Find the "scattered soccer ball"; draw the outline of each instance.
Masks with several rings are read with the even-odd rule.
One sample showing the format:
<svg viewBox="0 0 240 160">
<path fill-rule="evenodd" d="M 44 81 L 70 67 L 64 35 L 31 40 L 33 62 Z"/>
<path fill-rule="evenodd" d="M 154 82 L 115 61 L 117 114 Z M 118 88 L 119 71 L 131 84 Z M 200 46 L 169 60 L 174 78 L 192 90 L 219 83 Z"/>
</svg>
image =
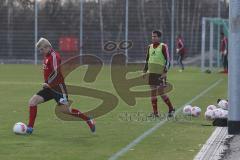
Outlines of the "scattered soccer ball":
<svg viewBox="0 0 240 160">
<path fill-rule="evenodd" d="M 214 105 L 209 105 L 207 108 L 207 110 L 214 110 L 218 108 Z"/>
<path fill-rule="evenodd" d="M 187 116 L 191 115 L 192 107 L 191 105 L 188 105 L 184 106 L 183 110 L 183 114 L 185 115 L 189 115 Z"/>
<path fill-rule="evenodd" d="M 224 100 L 220 100 L 218 103 L 218 106 L 223 109 L 226 110 L 228 110 L 228 101 Z"/>
<path fill-rule="evenodd" d="M 196 106 L 195 106 L 193 107 L 192 107 L 191 111 L 191 115 L 195 117 L 196 117 L 200 116 L 201 112 L 201 108 L 200 108 Z"/>
<path fill-rule="evenodd" d="M 13 128 L 13 132 L 16 134 L 22 134 L 20 135 L 26 134 L 27 126 L 27 125 L 21 122 L 19 122 L 15 124 Z"/>
<path fill-rule="evenodd" d="M 214 120 L 215 119 L 215 115 L 214 110 L 210 110 L 210 109 L 206 111 L 205 114 L 205 118 L 208 120 Z"/>
</svg>

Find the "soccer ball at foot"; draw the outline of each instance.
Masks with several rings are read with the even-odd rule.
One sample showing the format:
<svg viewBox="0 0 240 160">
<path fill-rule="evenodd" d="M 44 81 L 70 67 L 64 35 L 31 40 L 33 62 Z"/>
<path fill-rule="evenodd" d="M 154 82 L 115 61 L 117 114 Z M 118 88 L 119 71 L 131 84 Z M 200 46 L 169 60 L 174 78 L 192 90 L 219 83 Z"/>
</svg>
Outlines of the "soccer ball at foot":
<svg viewBox="0 0 240 160">
<path fill-rule="evenodd" d="M 27 125 L 21 122 L 19 122 L 15 124 L 13 128 L 13 132 L 16 134 L 22 134 L 20 135 L 26 134 L 27 126 Z"/>
</svg>

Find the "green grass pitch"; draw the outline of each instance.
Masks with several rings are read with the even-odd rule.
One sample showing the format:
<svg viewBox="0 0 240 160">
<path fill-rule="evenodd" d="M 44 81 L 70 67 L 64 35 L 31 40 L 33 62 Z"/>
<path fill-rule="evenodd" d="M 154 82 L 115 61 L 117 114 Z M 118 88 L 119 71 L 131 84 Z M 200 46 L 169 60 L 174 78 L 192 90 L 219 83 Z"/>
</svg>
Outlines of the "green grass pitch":
<svg viewBox="0 0 240 160">
<path fill-rule="evenodd" d="M 101 117 L 96 119 L 96 133 L 92 134 L 84 122 L 74 121 L 63 121 L 57 118 L 54 112 L 55 102 L 51 101 L 38 106 L 38 115 L 36 120 L 34 133 L 30 136 L 23 136 L 15 135 L 12 131 L 13 124 L 20 121 L 27 123 L 28 117 L 28 99 L 41 88 L 42 78 L 41 67 L 32 65 L 0 65 L 0 104 L 0 159 L 5 160 L 40 160 L 44 159 L 53 160 L 75 160 L 79 159 L 96 160 L 103 160 L 107 159 L 127 145 L 147 130 L 159 122 L 158 120 L 144 121 L 139 121 L 135 119 L 130 120 L 122 119 L 123 113 L 133 114 L 138 112 L 148 114 L 151 110 L 150 98 L 138 98 L 136 106 L 130 107 L 118 97 L 119 103 L 116 109 L 109 113 Z M 183 117 L 177 120 L 170 120 L 123 155 L 118 159 L 125 160 L 144 160 L 148 159 L 155 160 L 191 160 L 197 153 L 215 128 L 208 125 L 212 123 L 204 119 L 204 113 L 207 105 L 216 103 L 217 98 L 227 98 L 227 76 L 217 73 L 207 74 L 201 73 L 199 68 L 187 68 L 185 72 L 179 73 L 176 68 L 169 71 L 168 80 L 174 85 L 174 89 L 169 93 L 169 98 L 177 109 L 200 93 L 218 80 L 223 78 L 223 81 L 191 104 L 201 107 L 202 113 L 200 117 L 196 118 Z M 96 81 L 92 83 L 83 82 L 83 78 L 86 68 L 80 68 L 76 70 L 67 78 L 66 83 L 81 85 L 106 91 L 117 95 L 110 81 L 110 71 L 109 66 L 105 66 L 102 70 Z M 92 98 L 80 96 L 70 96 L 74 101 L 73 106 L 79 108 L 83 111 L 87 111 L 101 102 Z M 167 112 L 167 106 L 163 103 L 159 97 L 158 105 L 161 113 Z"/>
</svg>

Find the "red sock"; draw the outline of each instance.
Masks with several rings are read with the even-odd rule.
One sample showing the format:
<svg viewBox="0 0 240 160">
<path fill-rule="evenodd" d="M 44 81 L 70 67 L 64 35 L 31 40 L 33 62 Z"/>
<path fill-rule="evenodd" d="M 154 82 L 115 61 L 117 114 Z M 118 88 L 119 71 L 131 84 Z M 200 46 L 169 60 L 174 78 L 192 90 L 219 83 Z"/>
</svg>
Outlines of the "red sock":
<svg viewBox="0 0 240 160">
<path fill-rule="evenodd" d="M 29 106 L 29 121 L 28 126 L 33 128 L 35 121 L 37 113 L 37 106 Z"/>
<path fill-rule="evenodd" d="M 166 105 L 168 106 L 170 112 L 171 110 L 172 112 L 173 108 L 172 104 L 169 98 L 167 97 L 169 96 L 163 95 L 165 96 L 161 96 Z"/>
<path fill-rule="evenodd" d="M 76 117 L 78 117 L 84 120 L 85 121 L 89 120 L 89 117 L 82 113 L 77 109 L 71 108 L 71 110 L 72 114 L 70 114 Z"/>
<path fill-rule="evenodd" d="M 156 97 L 152 97 L 151 99 L 153 111 L 154 114 L 158 114 L 157 102 L 157 98 Z"/>
</svg>

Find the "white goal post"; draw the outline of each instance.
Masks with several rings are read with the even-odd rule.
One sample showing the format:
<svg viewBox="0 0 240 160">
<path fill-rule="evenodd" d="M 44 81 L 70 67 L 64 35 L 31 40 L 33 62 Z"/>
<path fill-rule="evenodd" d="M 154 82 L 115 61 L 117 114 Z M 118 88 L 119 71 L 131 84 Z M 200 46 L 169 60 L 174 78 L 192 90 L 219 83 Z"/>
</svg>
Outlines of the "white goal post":
<svg viewBox="0 0 240 160">
<path fill-rule="evenodd" d="M 202 20 L 202 27 L 201 46 L 201 70 L 204 71 L 207 69 L 213 70 L 214 69 L 219 69 L 221 65 L 221 56 L 219 51 L 220 45 L 220 32 L 224 32 L 227 37 L 228 33 L 228 30 L 229 26 L 228 19 L 217 18 L 207 17 L 203 17 Z"/>
</svg>

